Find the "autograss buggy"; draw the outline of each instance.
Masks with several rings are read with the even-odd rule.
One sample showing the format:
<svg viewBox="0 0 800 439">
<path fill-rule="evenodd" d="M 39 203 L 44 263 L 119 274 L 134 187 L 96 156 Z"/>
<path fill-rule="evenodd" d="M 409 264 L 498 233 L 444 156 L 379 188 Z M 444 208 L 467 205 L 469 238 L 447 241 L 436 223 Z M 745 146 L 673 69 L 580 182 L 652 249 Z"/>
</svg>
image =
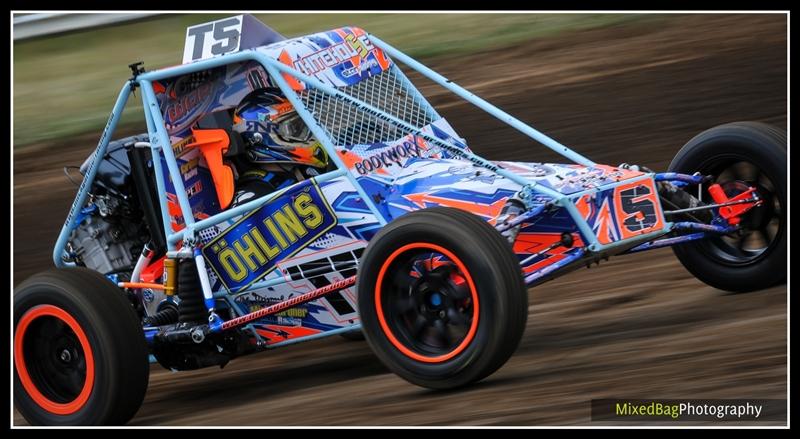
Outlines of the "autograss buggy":
<svg viewBox="0 0 800 439">
<path fill-rule="evenodd" d="M 598 165 L 443 77 L 373 35 L 353 26 L 291 39 L 285 39 L 247 14 L 188 28 L 184 64 L 149 72 L 132 64 L 133 76 L 124 84 L 94 153 L 81 167 L 83 179 L 53 251 L 55 267 L 23 282 L 14 292 L 14 405 L 31 424 L 125 424 L 141 405 L 148 383 L 150 353 L 165 369 L 182 370 L 224 365 L 233 357 L 333 335 L 362 333 L 383 364 L 411 383 L 434 389 L 451 389 L 481 380 L 500 368 L 516 350 L 529 314 L 527 288 L 609 257 L 669 246 L 689 271 L 709 285 L 729 291 L 754 291 L 783 281 L 786 267 L 787 140 L 783 131 L 758 123 L 735 123 L 714 127 L 687 142 L 664 174 L 635 165 Z M 240 134 L 232 130 L 230 110 L 248 93 L 267 86 L 279 89 L 328 155 L 326 171 L 231 208 L 230 201 L 237 177 L 229 161 L 246 149 Z M 400 71 L 398 61 L 575 163 L 571 164 L 492 162 L 477 156 Z M 140 91 L 148 133 L 111 142 L 124 106 L 133 91 Z"/>
</svg>

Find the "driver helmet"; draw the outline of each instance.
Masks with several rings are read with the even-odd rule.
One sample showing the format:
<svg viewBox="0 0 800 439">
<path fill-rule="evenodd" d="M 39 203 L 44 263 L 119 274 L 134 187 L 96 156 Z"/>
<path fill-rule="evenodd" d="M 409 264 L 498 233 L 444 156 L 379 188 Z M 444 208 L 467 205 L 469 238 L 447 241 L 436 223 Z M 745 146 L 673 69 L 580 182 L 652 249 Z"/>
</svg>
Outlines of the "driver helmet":
<svg viewBox="0 0 800 439">
<path fill-rule="evenodd" d="M 327 157 L 324 150 L 314 137 L 309 128 L 297 113 L 292 105 L 277 88 L 268 87 L 256 90 L 248 94 L 235 109 L 233 129 L 241 134 L 246 144 L 246 155 L 249 161 L 256 164 L 270 164 L 275 163 L 304 165 L 322 168 L 327 167 Z"/>
</svg>

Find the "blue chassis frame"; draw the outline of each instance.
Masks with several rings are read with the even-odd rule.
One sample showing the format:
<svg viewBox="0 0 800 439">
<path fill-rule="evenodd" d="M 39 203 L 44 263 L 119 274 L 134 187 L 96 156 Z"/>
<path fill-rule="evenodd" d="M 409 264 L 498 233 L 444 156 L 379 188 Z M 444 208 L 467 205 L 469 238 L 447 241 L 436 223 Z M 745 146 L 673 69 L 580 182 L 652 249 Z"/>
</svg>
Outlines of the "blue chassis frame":
<svg viewBox="0 0 800 439">
<path fill-rule="evenodd" d="M 533 206 L 531 199 L 536 193 L 551 197 L 555 205 L 565 208 L 588 245 L 584 250 L 528 276 L 524 280 L 531 285 L 564 267 L 591 255 L 625 244 L 639 243 L 622 253 L 633 253 L 731 232 L 736 228 L 687 222 L 673 223 L 665 221 L 662 229 L 633 238 L 602 245 L 587 222 L 579 213 L 571 199 L 633 181 L 626 180 L 567 196 L 512 173 L 468 151 L 422 133 L 419 129 L 333 87 L 327 85 L 253 49 L 214 58 L 140 74 L 126 82 L 121 90 L 93 155 L 92 160 L 55 245 L 53 259 L 57 267 L 75 265 L 62 259 L 71 230 L 75 227 L 79 210 L 84 206 L 92 183 L 130 94 L 137 87 L 141 89 L 145 117 L 153 158 L 163 152 L 186 228 L 170 234 L 171 225 L 167 207 L 166 188 L 160 160 L 153 160 L 160 205 L 169 255 L 179 254 L 175 244 L 182 240 L 185 248 L 189 247 L 197 264 L 207 308 L 213 315 L 215 299 L 222 299 L 231 304 L 231 294 L 224 290 L 210 291 L 204 260 L 195 247 L 198 231 L 257 209 L 273 198 L 295 187 L 294 185 L 199 221 L 195 221 L 151 82 L 239 62 L 256 61 L 264 67 L 320 142 L 338 169 L 312 178 L 318 183 L 344 176 L 348 178 L 381 225 L 387 224 L 384 217 L 338 156 L 332 141 L 316 121 L 281 74 L 288 74 L 323 92 L 345 100 L 361 109 L 434 142 L 446 150 L 521 185 L 520 194 L 529 210 L 517 220 L 533 218 L 544 210 L 543 205 Z M 454 83 L 373 35 L 369 34 L 370 41 L 392 57 L 495 117 L 575 163 L 593 167 L 595 163 Z M 671 173 L 649 173 L 639 178 L 674 182 L 679 185 L 702 183 L 700 176 Z M 330 331 L 296 340 L 291 340 L 269 346 L 275 347 L 349 331 L 361 326 L 357 325 Z M 691 234 L 651 241 L 672 231 L 695 231 Z M 255 283 L 248 288 L 268 287 L 281 281 L 275 280 Z M 212 320 L 212 329 L 218 329 L 221 322 Z M 400 79 L 409 82 L 401 71 Z M 154 335 L 149 331 L 148 340 Z"/>
</svg>

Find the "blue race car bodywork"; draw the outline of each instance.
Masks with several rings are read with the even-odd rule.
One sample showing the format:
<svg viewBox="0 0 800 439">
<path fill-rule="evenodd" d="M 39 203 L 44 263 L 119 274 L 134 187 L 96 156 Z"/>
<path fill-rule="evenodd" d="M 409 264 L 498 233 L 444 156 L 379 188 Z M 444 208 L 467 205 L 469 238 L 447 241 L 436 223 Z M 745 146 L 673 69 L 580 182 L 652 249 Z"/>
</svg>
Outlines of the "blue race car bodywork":
<svg viewBox="0 0 800 439">
<path fill-rule="evenodd" d="M 247 326 L 256 346 L 271 347 L 357 329 L 359 324 L 354 282 L 360 256 L 373 236 L 385 225 L 410 212 L 439 205 L 466 210 L 482 218 L 509 237 L 526 283 L 531 286 L 580 266 L 619 253 L 639 251 L 731 232 L 736 227 L 718 214 L 710 224 L 668 222 L 660 202 L 659 185 L 701 185 L 703 176 L 671 173 L 658 174 L 633 166 L 598 165 L 435 73 L 363 29 L 348 27 L 286 40 L 246 15 L 233 20 L 245 43 L 209 56 L 199 33 L 187 48 L 185 65 L 136 74 L 123 87 L 53 254 L 56 265 L 69 265 L 63 257 L 68 239 L 78 220 L 77 211 L 86 206 L 87 193 L 130 92 L 137 87 L 142 92 L 151 153 L 168 253 L 161 259 L 189 255 L 196 261 L 210 321 L 209 334 Z M 195 123 L 206 114 L 231 109 L 250 91 L 264 87 L 280 88 L 327 153 L 335 169 L 234 208 L 224 208 L 219 196 L 218 170 L 195 144 Z M 574 162 L 570 164 L 491 162 L 476 155 L 443 117 L 431 106 L 397 66 L 398 60 Z M 173 296 L 152 288 L 144 298 L 146 313 L 152 315 Z M 164 282 L 162 266 L 148 259 L 144 281 Z M 144 331 L 151 342 L 161 329 L 152 326 Z M 746 206 L 756 206 L 758 199 L 748 197 Z M 222 309 L 230 318 L 219 317 Z"/>
</svg>

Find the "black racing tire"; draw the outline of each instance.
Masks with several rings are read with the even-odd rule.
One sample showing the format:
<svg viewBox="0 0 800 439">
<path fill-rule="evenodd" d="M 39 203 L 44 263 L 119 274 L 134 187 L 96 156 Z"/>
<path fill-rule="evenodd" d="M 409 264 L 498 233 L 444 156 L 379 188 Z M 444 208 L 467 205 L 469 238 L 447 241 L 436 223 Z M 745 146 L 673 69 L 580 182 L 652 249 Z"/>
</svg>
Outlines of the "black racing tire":
<svg viewBox="0 0 800 439">
<path fill-rule="evenodd" d="M 700 172 L 705 175 L 713 175 L 720 185 L 756 186 L 758 192 L 765 200 L 764 204 L 742 215 L 742 232 L 731 237 L 718 237 L 685 243 L 672 248 L 674 253 L 687 270 L 704 283 L 716 288 L 733 292 L 750 292 L 783 283 L 786 279 L 787 249 L 787 140 L 785 131 L 769 125 L 755 122 L 737 122 L 718 126 L 703 132 L 692 139 L 679 151 L 668 168 L 671 172 L 689 173 Z M 747 242 L 757 242 L 756 246 Z"/>
<path fill-rule="evenodd" d="M 453 389 L 481 380 L 499 369 L 511 356 L 519 344 L 526 325 L 528 313 L 528 297 L 518 260 L 507 240 L 484 220 L 468 212 L 452 208 L 436 207 L 409 213 L 388 224 L 371 240 L 361 261 L 357 280 L 358 302 L 363 329 L 367 342 L 378 357 L 390 370 L 411 383 L 433 389 Z M 414 277 L 406 268 L 419 266 L 421 262 L 428 267 Z M 448 261 L 434 269 L 436 261 Z M 418 319 L 422 328 L 417 327 Z"/>
<path fill-rule="evenodd" d="M 140 322 L 131 303 L 117 287 L 102 275 L 89 269 L 77 267 L 50 270 L 34 275 L 19 286 L 14 293 L 14 406 L 31 425 L 121 425 L 132 419 L 142 403 L 149 381 L 148 349 Z"/>
</svg>

